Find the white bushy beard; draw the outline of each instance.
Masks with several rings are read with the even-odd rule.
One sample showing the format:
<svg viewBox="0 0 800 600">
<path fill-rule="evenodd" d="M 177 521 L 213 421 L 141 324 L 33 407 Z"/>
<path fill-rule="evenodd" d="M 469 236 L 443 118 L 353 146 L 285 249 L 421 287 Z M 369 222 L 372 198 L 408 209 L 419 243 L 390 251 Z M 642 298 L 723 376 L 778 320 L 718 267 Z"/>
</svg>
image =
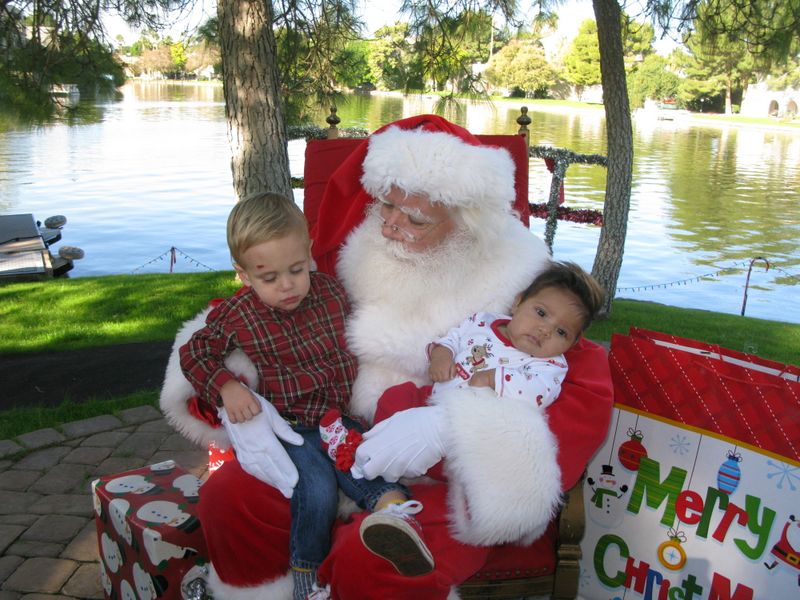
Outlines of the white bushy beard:
<svg viewBox="0 0 800 600">
<path fill-rule="evenodd" d="M 369 229 L 374 232 L 373 242 L 378 249 L 384 252 L 386 256 L 403 262 L 408 266 L 417 278 L 426 279 L 426 275 L 435 276 L 450 265 L 460 264 L 473 254 L 480 254 L 477 238 L 463 225 L 448 236 L 439 244 L 424 251 L 418 251 L 410 250 L 404 242 L 385 238 L 381 232 L 384 220 L 380 215 L 380 207 L 377 203 L 370 206 L 365 220 Z"/>
</svg>

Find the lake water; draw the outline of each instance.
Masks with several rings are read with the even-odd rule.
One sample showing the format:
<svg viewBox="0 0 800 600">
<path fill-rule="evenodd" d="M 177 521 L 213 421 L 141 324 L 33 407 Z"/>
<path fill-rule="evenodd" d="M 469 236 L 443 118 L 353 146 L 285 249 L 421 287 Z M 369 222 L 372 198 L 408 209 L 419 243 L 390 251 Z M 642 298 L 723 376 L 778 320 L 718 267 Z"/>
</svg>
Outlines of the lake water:
<svg viewBox="0 0 800 600">
<path fill-rule="evenodd" d="M 61 244 L 83 247 L 87 257 L 76 262 L 70 277 L 169 271 L 168 249 L 178 248 L 176 272 L 230 268 L 225 239 L 225 219 L 234 202 L 222 93 L 220 86 L 137 83 L 124 86 L 122 100 L 84 103 L 77 117 L 38 127 L 17 126 L 0 131 L 0 214 L 32 212 L 39 220 L 58 213 L 69 218 Z M 800 134 L 754 128 L 692 126 L 674 121 L 635 121 L 635 162 L 627 240 L 617 296 L 737 314 L 741 311 L 747 268 L 754 257 L 766 257 L 771 269 L 758 260 L 752 268 L 746 315 L 800 323 Z M 606 153 L 604 112 L 598 111 L 555 112 L 532 110 L 531 142 L 566 148 L 581 153 Z M 338 108 L 342 127 L 359 126 L 371 130 L 398 118 L 433 110 L 431 97 L 355 96 Z M 566 179 L 566 205 L 578 208 L 602 208 L 606 173 L 604 168 L 572 165 Z M 591 268 L 600 229 L 559 221 L 553 254 Z M 446 115 L 476 133 L 513 133 L 519 106 L 478 104 L 468 106 L 462 115 Z M 531 200 L 544 201 L 549 190 L 549 175 L 539 161 L 531 161 Z M 292 174 L 302 175 L 304 141 L 290 142 Z M 530 229 L 543 236 L 544 221 L 534 220 Z M 317 122 L 324 127 L 325 111 L 320 111 Z M 302 203 L 302 190 L 296 190 L 296 199 Z"/>
</svg>

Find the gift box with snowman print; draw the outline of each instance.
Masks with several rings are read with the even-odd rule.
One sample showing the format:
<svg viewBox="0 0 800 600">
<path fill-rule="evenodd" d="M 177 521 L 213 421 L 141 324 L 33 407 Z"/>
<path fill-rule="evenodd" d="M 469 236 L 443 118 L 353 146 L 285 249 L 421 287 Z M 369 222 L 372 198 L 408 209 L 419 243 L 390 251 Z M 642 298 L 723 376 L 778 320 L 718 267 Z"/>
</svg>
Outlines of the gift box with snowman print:
<svg viewBox="0 0 800 600">
<path fill-rule="evenodd" d="M 207 560 L 205 544 L 196 510 L 200 480 L 180 467 L 172 460 L 129 471 L 102 477 L 93 481 L 92 488 L 100 558 L 100 575 L 106 598 L 139 599 L 180 599 L 186 595 L 180 590 L 190 588 L 193 581 L 201 577 Z"/>
</svg>

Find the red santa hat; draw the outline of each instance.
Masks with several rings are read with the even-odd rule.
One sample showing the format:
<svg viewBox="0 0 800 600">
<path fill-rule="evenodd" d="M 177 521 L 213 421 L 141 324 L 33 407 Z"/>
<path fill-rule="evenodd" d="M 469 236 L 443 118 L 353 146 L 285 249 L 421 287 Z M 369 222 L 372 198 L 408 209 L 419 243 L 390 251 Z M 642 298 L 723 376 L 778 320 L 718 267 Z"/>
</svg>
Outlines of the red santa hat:
<svg viewBox="0 0 800 600">
<path fill-rule="evenodd" d="M 364 219 L 366 207 L 376 198 L 386 193 L 395 186 L 411 194 L 425 194 L 434 202 L 467 210 L 498 214 L 509 213 L 515 197 L 514 176 L 515 164 L 506 149 L 481 144 L 477 138 L 465 129 L 435 115 L 421 115 L 394 122 L 379 129 L 353 151 L 331 176 L 322 198 L 318 219 L 311 232 L 313 243 L 312 251 L 320 271 L 334 273 L 338 250 L 350 232 Z"/>
</svg>

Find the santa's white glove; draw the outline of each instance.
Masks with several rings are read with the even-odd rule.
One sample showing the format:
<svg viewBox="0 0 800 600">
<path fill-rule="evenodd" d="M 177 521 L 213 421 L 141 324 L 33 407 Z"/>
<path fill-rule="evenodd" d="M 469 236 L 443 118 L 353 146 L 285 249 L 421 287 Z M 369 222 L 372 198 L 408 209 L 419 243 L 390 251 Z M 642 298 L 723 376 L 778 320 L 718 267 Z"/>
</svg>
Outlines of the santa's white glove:
<svg viewBox="0 0 800 600">
<path fill-rule="evenodd" d="M 363 440 L 356 450 L 355 462 L 351 469 L 353 477 L 371 479 L 380 476 L 391 483 L 402 477 L 415 477 L 425 474 L 429 468 L 436 464 L 443 458 L 445 453 L 441 433 L 444 427 L 445 417 L 443 409 L 439 406 L 423 406 L 402 411 L 377 424 L 363 435 Z"/>
<path fill-rule="evenodd" d="M 291 498 L 295 486 L 299 478 L 298 472 L 279 439 L 294 445 L 302 445 L 304 440 L 301 435 L 292 430 L 288 423 L 280 416 L 274 406 L 257 393 L 252 392 L 261 404 L 262 411 L 251 419 L 241 423 L 231 423 L 224 408 L 219 410 L 219 415 L 235 450 L 238 461 L 246 472 L 277 489 L 287 498 Z"/>
</svg>

